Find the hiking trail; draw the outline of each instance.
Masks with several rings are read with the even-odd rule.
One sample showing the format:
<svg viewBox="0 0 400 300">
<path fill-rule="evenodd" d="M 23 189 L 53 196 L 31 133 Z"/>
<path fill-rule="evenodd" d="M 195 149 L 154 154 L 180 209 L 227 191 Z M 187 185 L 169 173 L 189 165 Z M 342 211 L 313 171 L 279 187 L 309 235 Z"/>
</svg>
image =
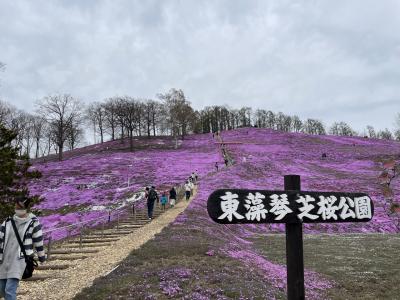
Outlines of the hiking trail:
<svg viewBox="0 0 400 300">
<path fill-rule="evenodd" d="M 146 211 L 142 209 L 135 215 L 121 221 L 116 227 L 104 230 L 95 230 L 81 238 L 75 238 L 60 244 L 51 251 L 51 259 L 35 271 L 33 278 L 27 281 L 21 281 L 18 293 L 18 299 L 71 299 L 83 289 L 90 286 L 96 278 L 106 275 L 116 269 L 131 252 L 139 248 L 175 220 L 177 216 L 185 210 L 197 192 L 198 186 L 196 185 L 188 202 L 181 196 L 174 208 L 170 208 L 164 211 L 156 204 L 153 221 L 148 222 Z"/>
</svg>

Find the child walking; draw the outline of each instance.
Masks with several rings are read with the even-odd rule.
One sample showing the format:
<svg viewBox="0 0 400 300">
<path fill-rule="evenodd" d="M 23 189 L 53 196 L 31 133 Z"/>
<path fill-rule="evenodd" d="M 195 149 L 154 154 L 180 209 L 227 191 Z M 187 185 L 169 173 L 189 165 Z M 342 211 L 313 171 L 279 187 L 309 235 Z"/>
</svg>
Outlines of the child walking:
<svg viewBox="0 0 400 300">
<path fill-rule="evenodd" d="M 168 202 L 167 193 L 166 191 L 163 191 L 160 201 L 161 201 L 162 209 L 164 211 L 165 211 L 167 202 Z"/>
</svg>

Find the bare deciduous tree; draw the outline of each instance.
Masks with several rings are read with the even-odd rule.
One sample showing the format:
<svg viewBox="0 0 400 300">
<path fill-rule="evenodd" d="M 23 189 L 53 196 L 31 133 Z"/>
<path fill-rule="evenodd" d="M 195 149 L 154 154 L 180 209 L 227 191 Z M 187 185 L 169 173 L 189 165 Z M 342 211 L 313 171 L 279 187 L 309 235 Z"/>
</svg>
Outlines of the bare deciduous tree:
<svg viewBox="0 0 400 300">
<path fill-rule="evenodd" d="M 103 103 L 95 102 L 91 104 L 90 104 L 87 110 L 87 115 L 89 119 L 90 119 L 94 126 L 95 135 L 96 134 L 97 129 L 100 135 L 101 143 L 105 142 L 104 141 L 104 135 L 106 119 L 106 113 L 105 106 Z"/>
<path fill-rule="evenodd" d="M 158 118 L 157 118 L 160 112 L 161 112 L 159 103 L 153 100 L 146 100 L 144 104 L 143 111 L 144 109 L 145 124 L 147 135 L 149 138 L 151 135 L 151 131 L 153 132 L 153 136 L 157 135 L 156 134 L 156 130 Z"/>
<path fill-rule="evenodd" d="M 40 116 L 35 116 L 34 118 L 32 130 L 33 130 L 33 136 L 35 143 L 35 158 L 38 158 L 40 154 L 41 142 L 42 138 L 43 140 L 44 134 L 46 121 Z"/>
<path fill-rule="evenodd" d="M 367 126 L 368 137 L 371 138 L 376 138 L 376 133 L 374 127 L 370 125 Z"/>
<path fill-rule="evenodd" d="M 183 90 L 171 89 L 170 91 L 164 94 L 159 94 L 158 96 L 165 104 L 168 117 L 168 123 L 171 131 L 171 135 L 174 136 L 176 142 L 175 144 L 177 148 L 177 137 L 181 135 L 182 139 L 183 139 L 190 129 L 191 120 L 195 117 L 194 115 L 194 111 L 191 106 L 190 102 L 186 100 Z"/>
<path fill-rule="evenodd" d="M 120 97 L 116 97 L 115 100 L 115 107 L 116 117 L 116 121 L 121 131 L 120 136 L 121 142 L 122 144 L 125 137 L 126 119 L 126 113 L 125 109 L 126 107 L 126 103 L 125 99 Z"/>
<path fill-rule="evenodd" d="M 117 117 L 117 99 L 115 98 L 108 98 L 103 105 L 105 113 L 105 126 L 110 132 L 111 136 L 111 140 L 115 141 L 115 133 L 117 126 L 118 122 Z"/>
<path fill-rule="evenodd" d="M 400 113 L 397 113 L 395 120 L 396 130 L 395 128 L 394 136 L 397 141 L 400 141 Z"/>
<path fill-rule="evenodd" d="M 74 131 L 73 128 L 79 125 L 82 115 L 83 108 L 81 102 L 74 98 L 68 94 L 64 94 L 62 95 L 51 95 L 44 98 L 38 102 L 39 111 L 42 117 L 47 120 L 51 130 L 57 146 L 59 160 L 61 161 L 63 157 L 63 152 L 64 146 L 69 134 Z"/>
<path fill-rule="evenodd" d="M 78 144 L 82 141 L 84 133 L 80 125 L 75 122 L 74 122 L 69 125 L 68 124 L 67 133 L 67 140 L 66 138 L 67 145 L 69 150 L 74 150 Z"/>
<path fill-rule="evenodd" d="M 322 135 L 326 134 L 325 128 L 321 121 L 313 119 L 308 119 L 304 122 L 303 123 L 303 132 L 310 134 L 318 135 Z"/>
<path fill-rule="evenodd" d="M 133 151 L 133 133 L 135 129 L 137 129 L 138 124 L 138 120 L 137 116 L 138 112 L 138 105 L 139 105 L 134 99 L 129 97 L 125 97 L 121 103 L 122 106 L 123 104 L 124 110 L 124 119 L 125 119 L 124 123 L 128 131 L 130 144 L 130 151 Z"/>
<path fill-rule="evenodd" d="M 378 134 L 377 134 L 380 139 L 393 140 L 393 135 L 389 129 L 385 128 L 385 129 L 378 132 Z"/>
<path fill-rule="evenodd" d="M 302 123 L 302 122 L 299 117 L 295 115 L 295 116 L 292 117 L 292 128 L 294 132 L 300 132 L 303 124 Z"/>
<path fill-rule="evenodd" d="M 352 136 L 356 135 L 356 133 L 347 123 L 343 122 L 334 122 L 330 128 L 329 133 L 333 135 L 342 136 Z"/>
<path fill-rule="evenodd" d="M 394 134 L 394 138 L 398 141 L 400 141 L 400 129 L 396 129 L 398 130 L 395 130 Z"/>
<path fill-rule="evenodd" d="M 0 99 L 0 123 L 10 128 L 12 125 L 12 121 L 16 114 L 17 110 L 15 107 L 4 101 L 1 101 Z"/>
</svg>

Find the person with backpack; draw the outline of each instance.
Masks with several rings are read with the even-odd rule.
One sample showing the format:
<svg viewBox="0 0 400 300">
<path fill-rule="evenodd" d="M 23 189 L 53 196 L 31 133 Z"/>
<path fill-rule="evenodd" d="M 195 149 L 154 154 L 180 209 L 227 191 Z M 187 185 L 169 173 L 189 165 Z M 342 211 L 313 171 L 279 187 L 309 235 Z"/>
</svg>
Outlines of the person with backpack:
<svg viewBox="0 0 400 300">
<path fill-rule="evenodd" d="M 175 187 L 173 186 L 169 192 L 170 206 L 173 207 L 175 206 L 176 202 L 177 193 Z"/>
<path fill-rule="evenodd" d="M 16 199 L 15 206 L 15 215 L 9 218 L 0 225 L 0 297 L 4 297 L 7 300 L 15 300 L 17 296 L 17 290 L 21 279 L 26 279 L 31 277 L 35 266 L 37 266 L 37 262 L 33 260 L 34 250 L 36 250 L 40 262 L 42 263 L 46 260 L 43 243 L 43 235 L 40 222 L 36 216 L 29 212 L 31 199 L 21 196 Z"/>
<path fill-rule="evenodd" d="M 151 221 L 153 219 L 153 215 L 154 205 L 155 201 L 159 201 L 158 195 L 156 191 L 154 186 L 151 186 L 151 188 L 148 188 L 147 202 L 148 212 L 148 219 Z"/>
</svg>

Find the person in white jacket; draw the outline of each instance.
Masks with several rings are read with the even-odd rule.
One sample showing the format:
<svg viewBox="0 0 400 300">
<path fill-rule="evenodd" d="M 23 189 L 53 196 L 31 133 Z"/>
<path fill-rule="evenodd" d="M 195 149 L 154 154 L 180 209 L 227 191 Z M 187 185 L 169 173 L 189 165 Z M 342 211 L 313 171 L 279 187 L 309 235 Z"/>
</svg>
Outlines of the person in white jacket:
<svg viewBox="0 0 400 300">
<path fill-rule="evenodd" d="M 15 233 L 13 229 L 11 219 L 14 221 L 27 255 L 32 257 L 36 249 L 40 263 L 45 262 L 45 254 L 43 244 L 43 236 L 40 222 L 36 216 L 29 212 L 30 200 L 23 197 L 16 199 L 15 210 L 15 215 L 2 223 L 0 227 L 0 297 L 3 297 L 7 300 L 12 300 L 16 299 L 17 290 L 21 279 L 24 273 L 26 266 L 24 255 L 21 250 Z"/>
<path fill-rule="evenodd" d="M 191 195 L 191 191 L 192 189 L 191 184 L 188 180 L 184 186 L 185 190 L 185 192 L 186 200 L 188 201 Z"/>
</svg>

